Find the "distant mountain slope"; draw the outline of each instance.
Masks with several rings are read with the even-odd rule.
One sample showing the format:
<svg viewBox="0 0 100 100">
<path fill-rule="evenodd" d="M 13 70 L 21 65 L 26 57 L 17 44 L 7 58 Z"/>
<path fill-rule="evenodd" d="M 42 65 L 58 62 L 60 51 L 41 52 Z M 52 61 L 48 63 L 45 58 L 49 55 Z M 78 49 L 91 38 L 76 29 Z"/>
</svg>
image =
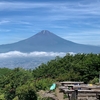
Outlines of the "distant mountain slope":
<svg viewBox="0 0 100 100">
<path fill-rule="evenodd" d="M 100 47 L 96 46 L 92 46 L 88 45 L 78 44 L 64 39 L 46 30 L 44 30 L 27 39 L 14 43 L 10 44 L 0 45 L 0 52 L 16 51 L 15 50 L 17 51 L 24 52 L 42 51 L 51 52 L 49 51 L 58 52 L 68 52 L 83 53 L 100 53 Z"/>
</svg>

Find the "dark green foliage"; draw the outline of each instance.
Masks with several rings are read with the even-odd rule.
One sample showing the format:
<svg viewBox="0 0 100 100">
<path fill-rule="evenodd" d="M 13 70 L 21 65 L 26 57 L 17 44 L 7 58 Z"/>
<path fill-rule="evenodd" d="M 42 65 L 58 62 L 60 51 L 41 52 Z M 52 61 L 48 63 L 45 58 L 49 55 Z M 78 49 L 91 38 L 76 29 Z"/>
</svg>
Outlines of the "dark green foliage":
<svg viewBox="0 0 100 100">
<path fill-rule="evenodd" d="M 11 72 L 11 70 L 7 68 L 0 68 L 0 77 L 1 77 Z"/>
<path fill-rule="evenodd" d="M 3 97 L 1 98 L 5 98 L 5 100 L 34 100 L 32 99 L 37 100 L 37 92 L 40 90 L 49 90 L 49 89 L 52 84 L 53 83 L 57 81 L 83 81 L 87 83 L 98 83 L 99 79 L 98 80 L 100 69 L 100 54 L 94 54 L 90 53 L 92 54 L 78 54 L 74 55 L 66 54 L 66 56 L 62 58 L 58 57 L 50 61 L 45 64 L 42 63 L 40 66 L 33 70 L 27 70 L 20 68 L 11 69 L 5 68 L 0 68 L 0 95 Z M 42 100 L 51 100 L 51 98 L 45 98 Z"/>
<path fill-rule="evenodd" d="M 49 78 L 45 78 L 47 79 L 42 79 L 36 80 L 34 85 L 37 91 L 40 90 L 49 90 L 50 87 L 53 83 L 55 81 Z"/>
<path fill-rule="evenodd" d="M 16 93 L 14 88 L 9 88 L 9 89 L 5 91 L 5 99 L 8 100 L 12 100 L 16 95 L 15 96 Z"/>
<path fill-rule="evenodd" d="M 33 84 L 34 77 L 33 79 L 32 73 L 31 71 L 25 70 L 21 68 L 16 68 L 10 71 L 9 72 L 9 73 L 3 75 L 1 79 L 0 84 L 1 91 L 0 93 L 4 93 L 4 96 L 6 100 L 13 100 L 17 95 L 19 99 L 20 100 L 32 100 L 33 98 L 37 98 L 36 92 L 34 88 L 34 82 Z M 22 99 L 23 98 L 25 99 Z"/>
<path fill-rule="evenodd" d="M 64 57 L 62 58 L 58 58 L 58 57 L 53 60 L 49 61 L 47 64 L 43 64 L 39 66 L 39 67 L 34 70 L 33 71 L 33 76 L 36 78 L 40 78 L 38 77 L 45 78 L 49 77 L 54 79 L 58 81 L 70 80 L 71 81 L 82 81 L 89 82 L 89 81 L 94 79 L 94 77 L 97 77 L 98 79 L 100 68 L 100 54 L 94 54 L 90 53 L 92 54 L 80 54 L 72 55 L 68 54 Z"/>
<path fill-rule="evenodd" d="M 10 70 L 7 74 L 6 71 L 7 73 L 6 69 L 3 75 L 2 73 L 2 76 L 0 80 L 1 80 L 0 83 L 0 94 L 3 94 L 4 92 L 4 98 L 7 100 L 12 100 L 17 97 L 20 100 L 37 100 L 37 96 L 36 92 L 40 90 L 49 90 L 49 89 L 51 85 L 51 84 L 55 81 L 50 78 L 42 79 L 44 78 L 37 78 L 37 80 L 34 76 L 33 78 L 32 71 L 30 70 L 25 70 L 21 68 L 16 68 L 12 70 L 10 69 L 8 70 Z"/>
<path fill-rule="evenodd" d="M 25 84 L 27 85 L 22 85 L 22 86 L 17 88 L 16 91 L 16 95 L 17 95 L 19 100 L 37 100 L 37 96 L 36 92 L 34 88 L 34 85 L 32 84 L 33 85 L 29 84 Z"/>
</svg>

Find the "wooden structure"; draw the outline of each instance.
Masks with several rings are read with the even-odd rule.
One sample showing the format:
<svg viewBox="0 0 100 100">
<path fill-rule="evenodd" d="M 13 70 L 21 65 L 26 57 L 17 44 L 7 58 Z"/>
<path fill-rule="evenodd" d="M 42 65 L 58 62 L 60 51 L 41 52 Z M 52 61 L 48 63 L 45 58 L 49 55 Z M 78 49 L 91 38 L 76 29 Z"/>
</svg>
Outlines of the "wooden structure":
<svg viewBox="0 0 100 100">
<path fill-rule="evenodd" d="M 60 85 L 59 90 L 67 95 L 68 95 L 69 100 L 78 100 L 78 98 L 90 97 L 95 98 L 92 100 L 100 100 L 100 86 L 88 84 L 84 84 L 83 82 L 71 82 L 67 81 L 69 82 L 61 82 L 61 87 Z"/>
<path fill-rule="evenodd" d="M 76 85 L 74 84 L 79 85 L 77 84 L 81 85 L 79 84 L 84 84 L 84 82 L 80 82 L 76 81 L 78 82 L 74 81 L 63 81 L 65 82 L 61 82 L 59 83 L 63 86 L 72 85 Z"/>
</svg>

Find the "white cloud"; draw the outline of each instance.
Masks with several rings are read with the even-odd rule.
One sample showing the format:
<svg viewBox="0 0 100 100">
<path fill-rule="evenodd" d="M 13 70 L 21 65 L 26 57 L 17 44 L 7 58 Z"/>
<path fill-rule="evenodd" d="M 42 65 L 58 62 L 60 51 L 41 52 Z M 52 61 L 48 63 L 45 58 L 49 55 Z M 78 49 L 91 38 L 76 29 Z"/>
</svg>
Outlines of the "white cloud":
<svg viewBox="0 0 100 100">
<path fill-rule="evenodd" d="M 23 2 L 0 2 L 0 10 L 5 10 L 3 9 L 10 10 L 25 9 L 32 8 L 48 8 L 48 10 L 48 11 L 52 13 L 52 12 L 57 13 L 64 13 L 67 14 L 65 13 L 66 11 L 68 16 L 68 14 L 73 14 L 77 15 L 78 13 L 78 15 L 85 14 L 91 14 L 100 15 L 100 2 L 94 1 L 96 2 L 91 2 L 91 0 L 88 4 L 87 1 L 83 2 L 66 2 L 62 3 L 58 2 L 50 2 L 52 3 L 48 2 L 50 3 L 44 2 L 30 2 L 32 3 L 28 2 L 27 3 Z M 47 9 L 45 10 L 46 11 Z"/>
<path fill-rule="evenodd" d="M 40 16 L 42 17 L 41 19 L 39 15 L 38 17 L 36 13 L 34 14 L 36 15 L 35 17 L 33 13 L 33 16 L 31 13 L 31 16 L 24 16 L 25 19 L 28 19 L 27 17 L 29 17 L 30 20 L 31 17 L 31 19 L 35 18 L 33 19 L 40 20 L 52 20 L 50 21 L 59 20 L 66 20 L 73 19 L 77 19 L 81 18 L 80 19 L 92 18 L 96 18 L 98 17 L 99 19 L 100 11 L 100 2 L 94 1 L 96 2 L 91 2 L 91 0 L 88 4 L 83 2 L 66 2 L 62 3 L 58 2 L 49 3 L 45 2 L 30 2 L 32 3 L 28 2 L 29 3 L 21 2 L 0 2 L 0 10 L 6 10 L 4 11 L 11 10 L 15 10 L 15 11 L 20 9 L 20 11 L 22 10 L 23 12 L 23 9 L 28 9 L 28 11 L 30 11 L 29 8 L 34 10 L 31 11 L 35 12 L 34 9 L 37 8 L 41 8 L 41 9 L 41 12 L 45 12 L 44 16 L 45 14 L 50 15 L 46 17 L 42 16 L 44 17 Z M 18 17 L 16 18 L 24 18 L 22 17 L 16 16 Z M 46 8 L 44 9 L 42 9 L 42 8 Z M 39 13 L 38 10 L 37 13 Z"/>
<path fill-rule="evenodd" d="M 0 32 L 10 32 L 12 30 L 6 29 L 0 29 Z"/>
<path fill-rule="evenodd" d="M 66 35 L 68 36 L 63 36 L 64 39 L 69 40 L 74 42 L 83 44 L 96 45 L 100 45 L 100 38 L 99 40 L 100 36 L 100 30 L 94 30 L 90 29 L 89 31 L 89 29 L 85 31 L 82 30 L 82 31 L 79 30 L 73 33 L 69 32 L 71 33 Z"/>
<path fill-rule="evenodd" d="M 24 2 L 0 2 L 0 10 L 6 10 L 4 9 L 9 10 L 13 10 L 17 9 L 15 10 L 20 9 L 33 8 L 39 8 L 44 7 L 42 8 L 46 7 L 49 7 L 53 4 L 47 3 L 40 3 L 30 2 L 32 3 L 28 2 L 26 3 Z"/>
<path fill-rule="evenodd" d="M 48 56 L 52 57 L 61 56 L 65 56 L 67 54 L 63 52 L 42 52 L 44 51 L 39 52 L 37 51 L 28 53 L 24 53 L 17 51 L 12 51 L 10 52 L 4 53 L 0 53 L 0 59 L 5 58 L 18 57 L 50 57 Z M 70 54 L 75 54 L 71 52 L 70 52 Z"/>
<path fill-rule="evenodd" d="M 0 22 L 0 26 L 2 24 L 9 23 L 11 21 L 5 20 L 1 20 Z"/>
</svg>

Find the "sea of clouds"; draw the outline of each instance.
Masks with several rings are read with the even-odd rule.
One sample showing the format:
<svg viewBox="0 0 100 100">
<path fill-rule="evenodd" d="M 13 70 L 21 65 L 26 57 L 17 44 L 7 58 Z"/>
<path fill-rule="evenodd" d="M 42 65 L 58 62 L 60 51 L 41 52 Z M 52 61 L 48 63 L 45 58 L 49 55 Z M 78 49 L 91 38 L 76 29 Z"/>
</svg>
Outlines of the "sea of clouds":
<svg viewBox="0 0 100 100">
<path fill-rule="evenodd" d="M 40 51 L 42 52 L 34 51 L 36 52 L 25 53 L 18 51 L 9 51 L 11 52 L 1 53 L 0 54 L 0 68 L 7 67 L 7 68 L 11 68 L 12 70 L 12 68 L 21 67 L 25 69 L 35 69 L 33 68 L 37 67 L 43 63 L 47 63 L 49 61 L 53 59 L 55 59 L 56 56 L 63 57 L 67 54 L 64 52 L 48 52 Z M 70 54 L 74 54 L 76 53 L 70 52 Z"/>
<path fill-rule="evenodd" d="M 11 52 L 4 53 L 0 53 L 0 58 L 4 58 L 17 57 L 52 57 L 61 56 L 62 57 L 66 55 L 66 53 L 62 52 L 46 52 L 40 51 L 42 52 L 34 51 L 36 52 L 25 53 L 18 51 L 9 51 Z M 71 54 L 73 54 L 72 52 Z"/>
</svg>

